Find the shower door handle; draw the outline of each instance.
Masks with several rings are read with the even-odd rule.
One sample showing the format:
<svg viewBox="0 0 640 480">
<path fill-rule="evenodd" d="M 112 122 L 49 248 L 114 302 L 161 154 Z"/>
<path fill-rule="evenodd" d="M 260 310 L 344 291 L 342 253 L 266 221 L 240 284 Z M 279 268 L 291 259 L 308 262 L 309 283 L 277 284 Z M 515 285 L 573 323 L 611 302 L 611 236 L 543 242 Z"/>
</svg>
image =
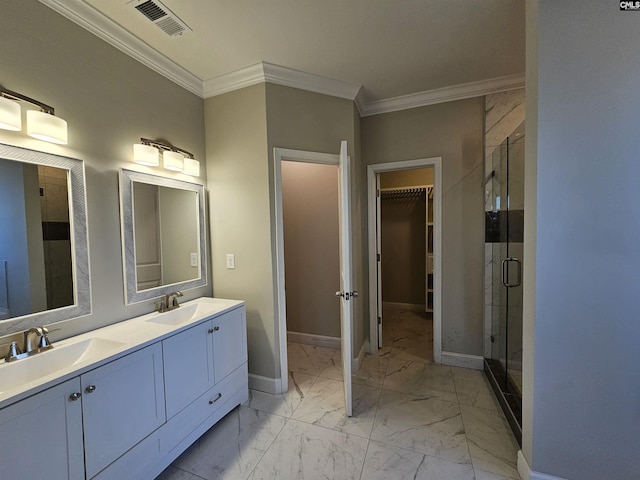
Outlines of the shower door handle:
<svg viewBox="0 0 640 480">
<path fill-rule="evenodd" d="M 503 259 L 501 263 L 502 269 L 502 283 L 505 287 L 510 288 L 517 287 L 521 285 L 522 275 L 522 266 L 521 262 L 518 258 L 512 257 L 508 257 Z M 516 283 L 511 284 L 508 280 L 507 270 L 509 262 L 514 262 L 517 267 L 517 278 Z"/>
</svg>

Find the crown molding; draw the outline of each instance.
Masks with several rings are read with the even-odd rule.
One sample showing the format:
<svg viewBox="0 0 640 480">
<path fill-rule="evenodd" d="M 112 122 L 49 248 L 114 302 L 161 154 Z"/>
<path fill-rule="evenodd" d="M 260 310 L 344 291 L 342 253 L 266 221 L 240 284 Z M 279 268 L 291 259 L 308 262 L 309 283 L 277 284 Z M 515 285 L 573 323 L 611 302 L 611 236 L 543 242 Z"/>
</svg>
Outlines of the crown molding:
<svg viewBox="0 0 640 480">
<path fill-rule="evenodd" d="M 356 108 L 362 117 L 414 108 L 506 91 L 525 87 L 524 74 L 500 77 L 476 82 L 463 84 L 370 102 L 365 101 L 361 86 L 264 62 L 257 63 L 248 67 L 203 81 L 156 50 L 102 14 L 83 0 L 38 0 L 47 6 L 141 63 L 180 86 L 202 98 L 212 97 L 260 83 L 271 83 L 342 98 L 354 101 Z"/>
<path fill-rule="evenodd" d="M 360 90 L 361 86 L 288 68 L 265 62 L 261 62 L 242 69 L 215 77 L 204 81 L 204 97 L 209 98 L 260 83 L 271 83 L 351 100 L 355 99 Z"/>
<path fill-rule="evenodd" d="M 525 87 L 525 74 L 518 74 L 457 85 L 432 90 L 365 103 L 359 109 L 362 117 L 420 107 L 481 96 Z"/>
<path fill-rule="evenodd" d="M 40 0 L 40 2 L 82 27 L 126 54 L 187 90 L 203 98 L 203 81 L 142 41 L 86 3 L 81 0 Z"/>
</svg>

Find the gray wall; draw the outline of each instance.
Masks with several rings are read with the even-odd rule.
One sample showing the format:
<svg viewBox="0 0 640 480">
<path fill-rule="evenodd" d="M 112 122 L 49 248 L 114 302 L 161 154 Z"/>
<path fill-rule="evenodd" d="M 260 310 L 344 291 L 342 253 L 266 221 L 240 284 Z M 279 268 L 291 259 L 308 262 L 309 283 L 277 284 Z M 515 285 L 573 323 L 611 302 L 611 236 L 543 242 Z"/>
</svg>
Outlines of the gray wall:
<svg viewBox="0 0 640 480">
<path fill-rule="evenodd" d="M 366 203 L 366 197 L 362 192 L 361 178 L 366 177 L 360 154 L 359 117 L 352 101 L 330 96 L 272 84 L 266 84 L 267 100 L 268 149 L 270 168 L 270 185 L 273 185 L 273 148 L 276 147 L 339 154 L 340 140 L 347 140 L 352 167 L 352 242 L 354 288 L 361 293 L 354 305 L 353 336 L 353 353 L 355 357 L 363 346 L 365 341 L 365 332 L 368 333 L 368 296 L 366 292 L 368 279 L 365 272 L 366 258 L 363 242 L 366 237 Z M 275 231 L 275 221 L 272 225 L 272 236 Z"/>
<path fill-rule="evenodd" d="M 267 149 L 267 137 L 265 85 L 261 84 L 207 99 L 205 105 L 208 183 L 210 214 L 211 250 L 214 296 L 246 300 L 249 365 L 249 371 L 253 374 L 271 378 L 277 378 L 279 361 L 276 340 L 274 276 L 272 269 L 270 177 Z M 225 254 L 236 254 L 234 270 L 226 269 Z"/>
<path fill-rule="evenodd" d="M 482 340 L 483 322 L 483 204 L 483 125 L 484 99 L 480 97 L 471 99 L 362 118 L 362 147 L 364 164 L 373 164 L 440 156 L 443 160 L 442 279 L 443 304 L 442 309 L 442 351 L 479 355 L 483 354 Z"/>
<path fill-rule="evenodd" d="M 132 143 L 139 142 L 140 137 L 163 138 L 195 154 L 196 158 L 204 159 L 204 126 L 203 101 L 119 51 L 35 0 L 3 0 L 0 18 L 0 84 L 55 107 L 56 113 L 69 123 L 69 145 L 60 146 L 32 139 L 22 132 L 0 131 L 0 142 L 81 159 L 85 162 L 88 210 L 89 246 L 93 313 L 86 317 L 61 323 L 58 330 L 51 335 L 53 340 L 92 329 L 153 311 L 151 302 L 125 306 L 121 254 L 118 186 L 117 173 L 120 166 L 201 183 L 206 180 L 206 170 L 196 179 L 162 170 L 135 166 L 132 162 Z M 211 285 L 185 292 L 186 299 L 211 294 Z"/>
<path fill-rule="evenodd" d="M 527 105 L 527 128 L 528 158 L 526 193 L 528 235 L 535 235 L 535 247 L 526 242 L 525 266 L 535 265 L 535 279 L 527 272 L 525 296 L 525 396 L 524 447 L 525 455 L 534 471 L 569 479 L 639 479 L 638 436 L 640 370 L 637 366 L 640 337 L 638 278 L 640 223 L 640 206 L 638 202 L 640 98 L 637 94 L 640 59 L 631 46 L 639 44 L 638 13 L 619 11 L 618 2 L 530 1 L 527 23 L 528 40 L 534 41 L 537 49 L 528 50 L 527 70 L 537 94 Z"/>
<path fill-rule="evenodd" d="M 340 288 L 338 177 L 338 166 L 332 165 L 282 161 L 282 192 L 284 239 L 287 331 L 340 338 L 340 303 L 334 295 Z"/>
</svg>

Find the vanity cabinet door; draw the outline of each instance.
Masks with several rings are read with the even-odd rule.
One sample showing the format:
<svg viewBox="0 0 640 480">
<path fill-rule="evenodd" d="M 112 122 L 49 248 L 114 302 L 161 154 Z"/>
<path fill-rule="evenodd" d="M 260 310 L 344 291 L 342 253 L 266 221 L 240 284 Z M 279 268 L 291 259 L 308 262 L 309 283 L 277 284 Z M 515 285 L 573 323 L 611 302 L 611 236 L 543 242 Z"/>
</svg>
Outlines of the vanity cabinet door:
<svg viewBox="0 0 640 480">
<path fill-rule="evenodd" d="M 212 360 L 212 342 L 211 338 L 213 333 L 211 322 L 205 322 L 169 338 L 163 341 L 163 354 L 167 419 L 172 417 L 214 385 L 214 378 Z"/>
<path fill-rule="evenodd" d="M 245 308 L 238 308 L 216 318 L 212 319 L 213 329 L 213 343 L 214 365 L 215 382 L 217 383 L 238 367 L 247 361 L 246 325 Z"/>
<path fill-rule="evenodd" d="M 162 345 L 158 342 L 91 371 L 81 376 L 86 471 L 87 479 L 91 478 L 154 431 L 165 422 L 165 410 L 163 380 Z"/>
<path fill-rule="evenodd" d="M 80 397 L 71 395 L 80 393 L 80 380 L 75 378 L 0 410 L 0 477 L 8 479 L 58 480 L 84 480 L 83 444 L 82 435 L 82 408 Z"/>
</svg>

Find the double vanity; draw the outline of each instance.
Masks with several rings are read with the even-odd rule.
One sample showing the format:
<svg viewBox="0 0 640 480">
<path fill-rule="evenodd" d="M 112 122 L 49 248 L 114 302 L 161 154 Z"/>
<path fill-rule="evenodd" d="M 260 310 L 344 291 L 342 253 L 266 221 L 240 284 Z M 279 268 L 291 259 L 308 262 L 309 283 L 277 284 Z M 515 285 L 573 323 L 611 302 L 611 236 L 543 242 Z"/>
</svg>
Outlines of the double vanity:
<svg viewBox="0 0 640 480">
<path fill-rule="evenodd" d="M 248 398 L 248 380 L 245 306 L 241 301 L 210 298 L 200 298 L 163 313 L 156 312 L 128 320 L 54 343 L 54 348 L 16 361 L 0 363 L 0 462 L 2 478 L 91 479 L 153 479 L 190 445 L 226 414 Z"/>
</svg>

